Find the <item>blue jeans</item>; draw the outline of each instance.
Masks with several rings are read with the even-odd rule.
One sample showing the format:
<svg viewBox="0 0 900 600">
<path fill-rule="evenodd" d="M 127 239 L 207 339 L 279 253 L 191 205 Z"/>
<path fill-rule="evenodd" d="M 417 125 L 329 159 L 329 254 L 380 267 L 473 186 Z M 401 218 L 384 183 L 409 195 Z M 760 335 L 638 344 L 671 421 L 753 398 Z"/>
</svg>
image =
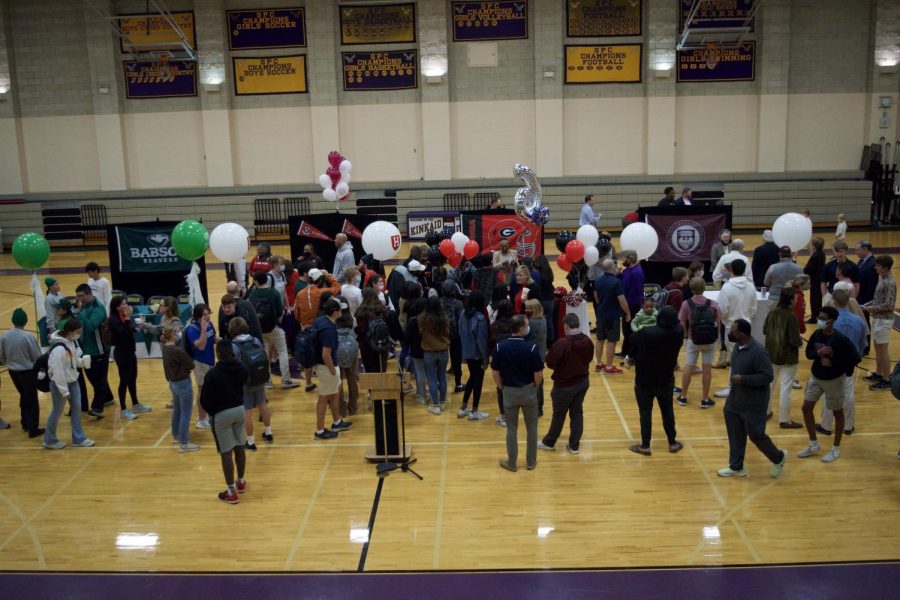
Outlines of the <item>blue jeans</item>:
<svg viewBox="0 0 900 600">
<path fill-rule="evenodd" d="M 405 341 L 401 340 L 401 351 L 398 360 L 401 371 L 406 372 L 408 369 L 407 361 L 410 359 L 410 348 L 409 344 Z"/>
<path fill-rule="evenodd" d="M 417 388 L 416 393 L 417 397 L 426 397 L 426 372 L 424 359 L 411 358 L 412 371 L 416 381 L 416 386 Z"/>
<path fill-rule="evenodd" d="M 59 441 L 56 434 L 57 425 L 67 401 L 70 405 L 71 413 L 72 444 L 81 444 L 87 437 L 82 427 L 80 418 L 81 414 L 81 390 L 77 381 L 68 384 L 68 399 L 63 395 L 55 382 L 51 382 L 50 386 L 52 402 L 52 408 L 47 420 L 46 429 L 43 440 L 45 444 L 52 445 Z"/>
<path fill-rule="evenodd" d="M 181 445 L 189 442 L 188 438 L 193 402 L 193 386 L 190 378 L 186 378 L 181 380 L 169 382 L 169 387 L 173 397 L 172 403 L 173 407 L 171 425 L 173 437 L 177 439 Z"/>
<path fill-rule="evenodd" d="M 449 360 L 449 352 L 445 350 L 441 352 L 424 352 L 425 370 L 428 378 L 430 394 L 434 405 L 446 402 L 447 390 L 447 380 L 446 373 Z"/>
</svg>

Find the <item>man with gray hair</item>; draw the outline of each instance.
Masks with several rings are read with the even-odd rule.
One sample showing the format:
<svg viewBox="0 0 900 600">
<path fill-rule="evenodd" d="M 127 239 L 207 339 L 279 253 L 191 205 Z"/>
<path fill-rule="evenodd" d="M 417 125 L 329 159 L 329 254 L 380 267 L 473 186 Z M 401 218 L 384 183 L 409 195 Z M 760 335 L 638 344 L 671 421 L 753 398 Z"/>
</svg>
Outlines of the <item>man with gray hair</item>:
<svg viewBox="0 0 900 600">
<path fill-rule="evenodd" d="M 729 278 L 729 274 L 725 270 L 725 266 L 731 263 L 735 260 L 740 260 L 744 262 L 747 267 L 746 271 L 747 277 L 752 283 L 750 268 L 750 261 L 744 256 L 743 252 L 745 245 L 743 240 L 739 239 L 735 239 L 732 243 L 732 250 L 722 256 L 716 264 L 713 271 L 713 280 L 716 285 L 720 286 Z"/>
<path fill-rule="evenodd" d="M 332 270 L 337 281 L 342 284 L 347 283 L 344 279 L 344 270 L 357 264 L 354 257 L 352 244 L 348 239 L 347 235 L 341 232 L 335 236 L 335 245 L 338 249 L 335 259 L 334 266 Z"/>
<path fill-rule="evenodd" d="M 794 261 L 790 247 L 786 246 L 779 247 L 779 253 L 780 261 L 769 267 L 764 276 L 763 283 L 768 289 L 768 299 L 772 302 L 778 302 L 781 291 L 788 284 L 798 275 L 802 274 L 802 268 Z"/>
</svg>

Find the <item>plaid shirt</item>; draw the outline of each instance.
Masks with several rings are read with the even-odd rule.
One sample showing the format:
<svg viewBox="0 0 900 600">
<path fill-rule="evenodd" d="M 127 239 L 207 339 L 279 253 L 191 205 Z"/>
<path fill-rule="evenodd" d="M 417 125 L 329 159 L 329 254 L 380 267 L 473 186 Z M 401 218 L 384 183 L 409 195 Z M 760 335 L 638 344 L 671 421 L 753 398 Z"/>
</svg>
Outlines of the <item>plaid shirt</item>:
<svg viewBox="0 0 900 600">
<path fill-rule="evenodd" d="M 875 291 L 873 299 L 869 305 L 869 312 L 872 318 L 881 319 L 893 319 L 896 299 L 896 283 L 894 277 L 890 272 L 885 275 L 880 277 Z"/>
</svg>

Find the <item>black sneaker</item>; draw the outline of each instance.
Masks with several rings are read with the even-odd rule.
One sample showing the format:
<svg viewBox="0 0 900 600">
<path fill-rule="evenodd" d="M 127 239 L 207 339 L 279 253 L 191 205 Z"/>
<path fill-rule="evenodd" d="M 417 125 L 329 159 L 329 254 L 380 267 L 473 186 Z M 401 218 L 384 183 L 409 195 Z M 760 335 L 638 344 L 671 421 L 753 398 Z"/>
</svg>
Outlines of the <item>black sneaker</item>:
<svg viewBox="0 0 900 600">
<path fill-rule="evenodd" d="M 325 440 L 334 439 L 338 437 L 338 433 L 327 429 L 326 429 L 321 432 L 315 432 L 314 437 L 319 440 Z"/>
<path fill-rule="evenodd" d="M 614 357 L 619 358 L 626 358 L 627 356 L 625 353 L 621 352 L 616 352 L 614 355 Z"/>
<path fill-rule="evenodd" d="M 876 383 L 881 380 L 881 376 L 877 373 L 872 373 L 867 376 L 863 378 L 863 381 L 871 383 Z"/>
<path fill-rule="evenodd" d="M 712 400 L 707 398 L 707 399 L 702 400 L 700 404 L 701 409 L 707 409 L 715 406 L 716 405 L 715 401 Z"/>
<path fill-rule="evenodd" d="M 262 436 L 265 442 L 269 443 L 273 443 L 274 439 L 273 434 L 269 434 L 263 433 Z"/>
<path fill-rule="evenodd" d="M 332 431 L 337 432 L 347 431 L 352 428 L 352 422 L 349 422 L 342 419 L 340 422 L 332 424 Z"/>
<path fill-rule="evenodd" d="M 245 449 L 249 451 L 256 452 L 257 448 L 256 444 L 251 444 L 249 441 L 245 443 Z"/>
<path fill-rule="evenodd" d="M 93 417 L 100 419 L 104 418 L 104 416 L 103 411 L 97 411 L 93 409 L 89 409 L 88 414 Z"/>
<path fill-rule="evenodd" d="M 817 423 L 815 425 L 815 430 L 819 433 L 823 434 L 824 435 L 832 435 L 832 431 L 825 429 L 821 424 Z"/>
<path fill-rule="evenodd" d="M 107 400 L 104 404 L 104 407 L 113 405 L 115 403 L 114 399 L 109 399 L 111 400 Z"/>
<path fill-rule="evenodd" d="M 681 388 L 677 386 L 673 386 L 673 393 L 676 394 L 680 394 L 683 392 L 682 388 Z"/>
<path fill-rule="evenodd" d="M 457 384 L 454 389 L 454 393 L 460 393 L 465 391 L 465 386 L 461 384 Z"/>
<path fill-rule="evenodd" d="M 677 401 L 678 405 L 681 406 L 686 406 L 688 402 L 686 397 L 682 396 L 678 396 Z"/>
<path fill-rule="evenodd" d="M 889 390 L 891 389 L 891 383 L 883 379 L 869 386 L 869 389 L 874 391 Z"/>
</svg>

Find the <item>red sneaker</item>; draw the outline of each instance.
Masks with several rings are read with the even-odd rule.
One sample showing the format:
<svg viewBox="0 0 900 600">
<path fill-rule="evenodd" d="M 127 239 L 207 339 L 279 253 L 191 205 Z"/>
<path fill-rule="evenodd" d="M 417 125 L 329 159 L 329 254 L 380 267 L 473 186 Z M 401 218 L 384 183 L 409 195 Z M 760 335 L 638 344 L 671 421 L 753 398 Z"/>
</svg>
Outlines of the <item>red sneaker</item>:
<svg viewBox="0 0 900 600">
<path fill-rule="evenodd" d="M 239 503 L 239 499 L 236 492 L 232 492 L 226 489 L 226 490 L 218 494 L 218 498 L 222 501 L 231 504 L 235 504 Z"/>
<path fill-rule="evenodd" d="M 236 489 L 239 494 L 245 492 L 247 488 L 247 484 L 246 480 L 237 480 L 236 483 Z"/>
<path fill-rule="evenodd" d="M 603 372 L 606 367 L 607 366 L 603 363 L 598 363 L 595 367 L 595 373 L 599 373 Z"/>
<path fill-rule="evenodd" d="M 603 370 L 604 373 L 608 375 L 615 375 L 622 374 L 623 372 L 624 371 L 614 366 L 609 366 Z"/>
</svg>

